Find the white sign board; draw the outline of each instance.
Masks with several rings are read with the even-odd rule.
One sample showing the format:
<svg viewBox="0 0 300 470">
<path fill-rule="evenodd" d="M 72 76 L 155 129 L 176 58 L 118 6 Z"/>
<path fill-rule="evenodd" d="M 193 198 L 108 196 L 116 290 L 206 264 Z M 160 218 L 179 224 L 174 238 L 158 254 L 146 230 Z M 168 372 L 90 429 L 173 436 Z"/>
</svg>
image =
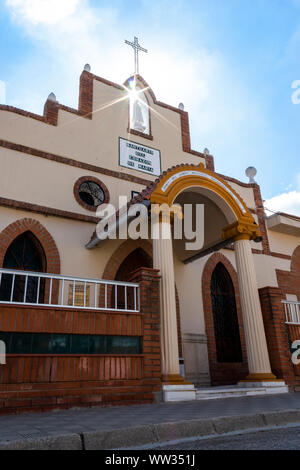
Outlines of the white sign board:
<svg viewBox="0 0 300 470">
<path fill-rule="evenodd" d="M 119 138 L 119 164 L 124 167 L 139 171 L 157 176 L 160 176 L 161 172 L 161 158 L 160 151 L 122 138 Z"/>
</svg>

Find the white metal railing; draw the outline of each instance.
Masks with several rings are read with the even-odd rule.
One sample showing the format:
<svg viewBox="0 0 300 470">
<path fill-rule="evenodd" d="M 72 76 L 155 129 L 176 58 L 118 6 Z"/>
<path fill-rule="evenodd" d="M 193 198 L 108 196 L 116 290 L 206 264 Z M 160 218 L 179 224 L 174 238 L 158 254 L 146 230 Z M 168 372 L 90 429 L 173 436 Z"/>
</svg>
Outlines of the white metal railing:
<svg viewBox="0 0 300 470">
<path fill-rule="evenodd" d="M 286 324 L 291 324 L 300 325 L 300 302 L 296 301 L 283 300 L 282 303 L 284 304 L 285 312 Z"/>
<path fill-rule="evenodd" d="M 66 276 L 26 271 L 21 271 L 0 268 L 0 304 L 14 304 L 35 306 L 70 307 L 91 310 L 140 312 L 140 295 L 139 284 L 133 283 L 83 278 Z"/>
</svg>

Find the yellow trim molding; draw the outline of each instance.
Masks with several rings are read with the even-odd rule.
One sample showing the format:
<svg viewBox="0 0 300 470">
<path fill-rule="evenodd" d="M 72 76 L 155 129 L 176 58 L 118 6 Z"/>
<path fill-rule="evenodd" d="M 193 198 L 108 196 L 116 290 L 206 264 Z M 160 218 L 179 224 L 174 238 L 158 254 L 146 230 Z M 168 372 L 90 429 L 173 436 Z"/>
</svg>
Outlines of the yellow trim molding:
<svg viewBox="0 0 300 470">
<path fill-rule="evenodd" d="M 270 373 L 266 374 L 260 373 L 256 373 L 258 374 L 252 373 L 254 374 L 249 374 L 246 378 L 246 379 L 239 381 L 243 383 L 250 382 L 282 382 L 282 379 L 277 379 L 277 378 L 274 374 Z"/>
<path fill-rule="evenodd" d="M 198 187 L 205 188 L 219 195 L 231 209 L 236 218 L 236 222 L 223 229 L 223 239 L 225 240 L 234 237 L 241 237 L 256 240 L 261 236 L 257 225 L 251 213 L 243 200 L 235 190 L 223 179 L 219 176 L 205 168 L 203 164 L 196 166 L 185 164 L 166 172 L 159 181 L 150 198 L 152 204 L 167 204 L 171 206 L 179 194 L 186 189 L 193 187 Z"/>
<path fill-rule="evenodd" d="M 256 223 L 251 223 L 243 221 L 238 221 L 224 228 L 222 236 L 224 240 L 233 238 L 234 241 L 246 239 L 247 240 L 254 240 L 258 241 L 261 237 L 261 233 Z"/>
<path fill-rule="evenodd" d="M 170 374 L 166 375 L 162 375 L 161 379 L 163 385 L 192 385 L 192 383 L 190 382 L 186 382 L 184 378 L 179 374 Z"/>
</svg>

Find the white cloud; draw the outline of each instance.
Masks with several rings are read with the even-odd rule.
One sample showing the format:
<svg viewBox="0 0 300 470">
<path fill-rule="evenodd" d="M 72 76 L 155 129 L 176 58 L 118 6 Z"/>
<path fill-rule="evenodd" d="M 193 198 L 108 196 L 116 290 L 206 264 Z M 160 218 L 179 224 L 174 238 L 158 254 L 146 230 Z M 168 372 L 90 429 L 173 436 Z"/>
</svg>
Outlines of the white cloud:
<svg viewBox="0 0 300 470">
<path fill-rule="evenodd" d="M 81 0 L 6 0 L 6 5 L 10 8 L 14 18 L 21 20 L 25 20 L 34 24 L 42 23 L 47 24 L 53 24 L 63 20 L 68 17 L 74 14 L 78 5 Z"/>
<path fill-rule="evenodd" d="M 286 192 L 265 201 L 264 205 L 269 216 L 273 212 L 284 212 L 290 214 L 297 215 L 295 216 L 300 216 L 300 191 L 294 191 Z"/>
<path fill-rule="evenodd" d="M 288 190 L 294 185 L 292 183 L 287 186 L 286 191 L 265 201 L 264 204 L 267 214 L 270 215 L 274 212 L 283 212 L 294 215 L 300 216 L 300 172 L 296 177 L 296 184 L 297 188 L 292 191 Z"/>
</svg>

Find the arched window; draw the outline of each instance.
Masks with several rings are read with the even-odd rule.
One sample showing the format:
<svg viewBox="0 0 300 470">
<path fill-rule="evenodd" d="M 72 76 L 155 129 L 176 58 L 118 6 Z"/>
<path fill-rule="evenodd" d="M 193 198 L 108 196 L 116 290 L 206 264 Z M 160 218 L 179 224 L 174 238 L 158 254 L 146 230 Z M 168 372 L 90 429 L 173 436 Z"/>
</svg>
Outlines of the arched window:
<svg viewBox="0 0 300 470">
<path fill-rule="evenodd" d="M 38 240 L 30 231 L 26 231 L 15 239 L 8 248 L 5 255 L 3 263 L 3 268 L 21 271 L 46 272 L 46 257 L 43 248 Z M 0 301 L 9 301 L 12 287 L 12 276 L 4 273 L 2 276 L 0 291 Z M 27 286 L 27 292 L 25 301 L 29 303 L 36 303 L 37 299 L 38 279 L 35 277 L 28 277 Z M 24 276 L 16 276 L 15 278 L 12 301 L 21 302 L 24 300 L 24 291 L 25 281 Z M 44 295 L 44 284 L 43 280 L 40 280 L 40 292 L 39 301 L 41 302 Z"/>
<path fill-rule="evenodd" d="M 229 363 L 242 362 L 242 354 L 236 305 L 234 287 L 230 275 L 222 263 L 218 263 L 212 275 L 211 282 L 211 295 L 213 311 L 214 325 L 217 353 L 217 361 L 223 363 Z"/>
<path fill-rule="evenodd" d="M 144 92 L 137 88 L 135 90 L 133 84 L 131 90 L 130 95 L 130 129 L 146 134 L 150 135 L 150 123 L 149 108 L 147 99 Z"/>
</svg>

